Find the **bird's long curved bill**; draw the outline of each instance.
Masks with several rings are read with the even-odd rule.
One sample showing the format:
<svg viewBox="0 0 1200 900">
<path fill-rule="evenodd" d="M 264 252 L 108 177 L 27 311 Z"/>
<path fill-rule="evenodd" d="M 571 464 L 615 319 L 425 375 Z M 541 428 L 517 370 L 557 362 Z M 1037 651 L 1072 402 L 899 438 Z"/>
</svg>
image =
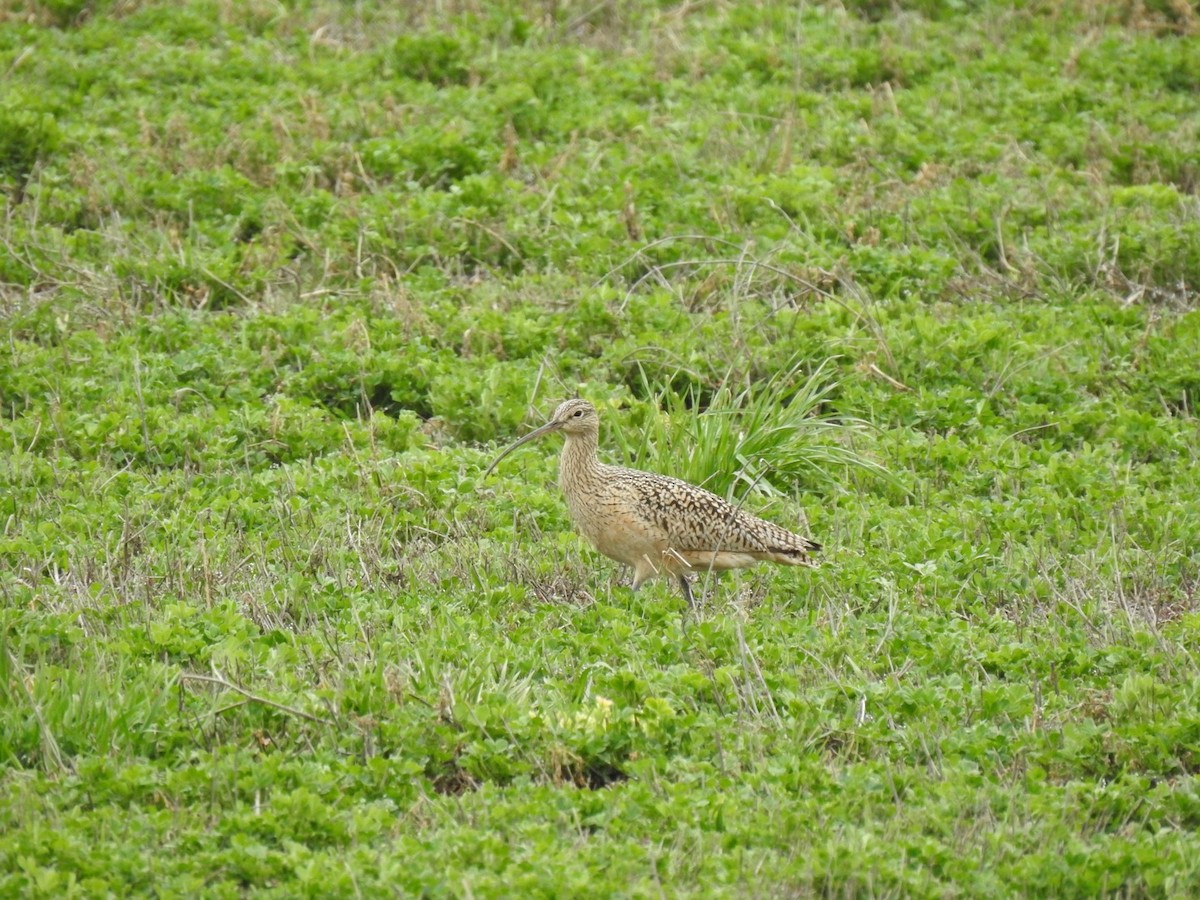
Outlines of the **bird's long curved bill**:
<svg viewBox="0 0 1200 900">
<path fill-rule="evenodd" d="M 517 440 L 503 451 L 489 466 L 484 472 L 482 477 L 486 478 L 504 458 L 519 447 L 545 434 L 555 430 L 560 427 L 560 423 L 552 421 L 543 425 Z"/>
</svg>

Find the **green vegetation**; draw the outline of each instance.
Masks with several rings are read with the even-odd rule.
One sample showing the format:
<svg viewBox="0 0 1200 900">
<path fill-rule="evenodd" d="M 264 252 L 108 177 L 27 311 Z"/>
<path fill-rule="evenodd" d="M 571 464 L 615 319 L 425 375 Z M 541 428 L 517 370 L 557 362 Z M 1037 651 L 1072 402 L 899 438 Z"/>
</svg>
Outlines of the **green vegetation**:
<svg viewBox="0 0 1200 900">
<path fill-rule="evenodd" d="M 1200 310 L 1200 10 L 1179 2 L 616 2 L 278 3 L 0 0 L 0 896 L 164 895 L 699 896 L 1189 896 L 1200 890 Z M 522 449 L 485 482 L 479 475 L 495 452 L 576 392 L 600 406 L 609 458 L 701 479 L 826 544 L 821 570 L 760 569 L 702 581 L 695 616 L 664 582 L 630 594 L 619 571 L 573 536 L 554 480 L 553 439 Z"/>
</svg>

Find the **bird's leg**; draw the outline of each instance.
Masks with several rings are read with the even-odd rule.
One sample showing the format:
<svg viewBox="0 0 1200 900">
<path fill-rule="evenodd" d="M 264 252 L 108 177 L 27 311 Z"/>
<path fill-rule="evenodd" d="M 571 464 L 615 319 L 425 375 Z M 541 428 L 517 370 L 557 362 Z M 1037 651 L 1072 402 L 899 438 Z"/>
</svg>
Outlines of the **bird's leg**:
<svg viewBox="0 0 1200 900">
<path fill-rule="evenodd" d="M 681 573 L 678 577 L 684 596 L 690 609 L 695 609 L 696 605 L 690 585 L 690 582 L 686 574 Z"/>
<path fill-rule="evenodd" d="M 634 571 L 631 589 L 636 592 L 639 587 L 647 580 L 654 577 L 659 574 L 659 570 L 653 563 L 648 556 L 644 555 L 641 559 L 634 563 Z"/>
</svg>

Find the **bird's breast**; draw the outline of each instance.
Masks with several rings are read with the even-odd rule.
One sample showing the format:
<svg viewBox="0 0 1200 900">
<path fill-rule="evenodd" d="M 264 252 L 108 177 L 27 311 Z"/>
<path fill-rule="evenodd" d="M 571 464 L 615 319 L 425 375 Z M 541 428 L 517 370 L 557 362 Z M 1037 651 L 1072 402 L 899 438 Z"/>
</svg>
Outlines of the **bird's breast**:
<svg viewBox="0 0 1200 900">
<path fill-rule="evenodd" d="M 589 489 L 588 485 L 563 485 L 570 516 L 578 531 L 604 555 L 619 562 L 635 566 L 646 557 L 659 558 L 667 545 L 666 536 L 656 524 L 639 514 L 635 503 L 616 485 L 601 486 L 597 489 Z"/>
</svg>

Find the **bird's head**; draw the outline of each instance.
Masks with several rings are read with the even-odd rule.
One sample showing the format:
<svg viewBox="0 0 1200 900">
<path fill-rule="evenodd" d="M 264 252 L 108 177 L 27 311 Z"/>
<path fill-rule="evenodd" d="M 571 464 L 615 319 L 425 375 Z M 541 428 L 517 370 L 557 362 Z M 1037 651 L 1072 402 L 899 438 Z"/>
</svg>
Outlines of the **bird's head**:
<svg viewBox="0 0 1200 900">
<path fill-rule="evenodd" d="M 547 424 L 541 427 L 546 430 L 561 430 L 568 434 L 580 434 L 592 431 L 597 431 L 599 427 L 599 418 L 596 409 L 590 402 L 580 399 L 571 399 L 560 404 Z"/>
<path fill-rule="evenodd" d="M 595 408 L 590 402 L 580 399 L 571 399 L 560 404 L 551 417 L 545 424 L 519 439 L 508 447 L 495 459 L 484 473 L 484 478 L 497 466 L 500 461 L 515 449 L 541 436 L 552 432 L 561 431 L 568 435 L 581 435 L 599 432 L 599 417 Z"/>
</svg>

